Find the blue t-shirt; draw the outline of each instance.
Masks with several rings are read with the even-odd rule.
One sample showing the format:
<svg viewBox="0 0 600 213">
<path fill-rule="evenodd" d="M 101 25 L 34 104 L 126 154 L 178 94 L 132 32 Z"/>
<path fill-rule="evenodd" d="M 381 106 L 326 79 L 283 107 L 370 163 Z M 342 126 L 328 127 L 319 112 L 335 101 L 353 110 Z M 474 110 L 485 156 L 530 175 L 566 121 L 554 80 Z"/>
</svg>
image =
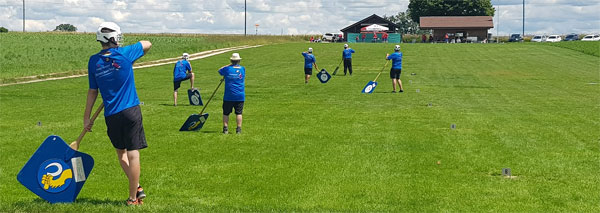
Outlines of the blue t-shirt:
<svg viewBox="0 0 600 213">
<path fill-rule="evenodd" d="M 352 53 L 354 53 L 356 52 L 352 49 L 348 48 L 348 49 L 343 50 L 343 54 L 342 54 L 344 59 L 348 59 L 352 58 Z"/>
<path fill-rule="evenodd" d="M 395 52 L 391 54 L 387 57 L 387 60 L 392 60 L 392 68 L 395 69 L 402 69 L 402 52 Z"/>
<path fill-rule="evenodd" d="M 316 63 L 316 59 L 313 54 L 311 54 L 303 52 L 302 55 L 303 55 L 305 59 L 305 63 L 304 68 L 313 68 L 313 63 Z"/>
<path fill-rule="evenodd" d="M 224 67 L 223 67 L 218 71 L 221 76 L 224 76 L 225 84 L 225 91 L 223 101 L 245 101 L 245 68 L 240 65 L 229 65 Z"/>
<path fill-rule="evenodd" d="M 186 60 L 180 60 L 176 62 L 173 73 L 174 78 L 174 82 L 180 81 L 182 80 L 186 77 L 187 71 L 191 71 L 192 69 L 190 63 Z"/>
<path fill-rule="evenodd" d="M 91 56 L 88 65 L 88 77 L 90 89 L 99 89 L 105 106 L 104 116 L 108 116 L 116 114 L 128 108 L 139 105 L 139 99 L 136 90 L 132 65 L 136 60 L 144 55 L 143 45 L 139 42 L 135 44 L 123 47 L 105 49 L 96 54 Z"/>
</svg>

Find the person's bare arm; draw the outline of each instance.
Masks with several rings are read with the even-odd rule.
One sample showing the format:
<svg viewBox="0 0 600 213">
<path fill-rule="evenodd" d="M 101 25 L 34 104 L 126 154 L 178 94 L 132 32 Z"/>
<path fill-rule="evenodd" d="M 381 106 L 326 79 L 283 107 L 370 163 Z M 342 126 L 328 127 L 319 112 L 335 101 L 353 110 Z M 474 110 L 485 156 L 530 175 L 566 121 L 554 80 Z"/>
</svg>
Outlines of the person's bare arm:
<svg viewBox="0 0 600 213">
<path fill-rule="evenodd" d="M 93 124 L 90 120 L 90 115 L 93 107 L 97 98 L 98 92 L 98 90 L 96 89 L 89 89 L 88 92 L 87 96 L 86 105 L 84 113 L 84 129 L 87 129 L 85 130 L 90 131 L 92 128 Z"/>
<path fill-rule="evenodd" d="M 150 41 L 144 40 L 139 42 L 142 44 L 142 45 L 144 53 L 145 55 L 148 52 L 152 45 Z"/>
</svg>

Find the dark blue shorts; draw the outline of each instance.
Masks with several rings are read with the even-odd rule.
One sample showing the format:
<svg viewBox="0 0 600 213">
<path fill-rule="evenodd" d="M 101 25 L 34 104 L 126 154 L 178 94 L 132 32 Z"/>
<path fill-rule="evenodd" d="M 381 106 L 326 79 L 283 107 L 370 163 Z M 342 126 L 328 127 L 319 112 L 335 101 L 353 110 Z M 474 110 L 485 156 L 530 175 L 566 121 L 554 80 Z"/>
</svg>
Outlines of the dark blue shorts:
<svg viewBox="0 0 600 213">
<path fill-rule="evenodd" d="M 312 75 L 312 68 L 304 68 L 304 71 L 306 75 Z"/>
<path fill-rule="evenodd" d="M 390 71 L 390 78 L 393 79 L 400 79 L 401 71 L 401 69 L 396 69 L 392 68 Z"/>
</svg>

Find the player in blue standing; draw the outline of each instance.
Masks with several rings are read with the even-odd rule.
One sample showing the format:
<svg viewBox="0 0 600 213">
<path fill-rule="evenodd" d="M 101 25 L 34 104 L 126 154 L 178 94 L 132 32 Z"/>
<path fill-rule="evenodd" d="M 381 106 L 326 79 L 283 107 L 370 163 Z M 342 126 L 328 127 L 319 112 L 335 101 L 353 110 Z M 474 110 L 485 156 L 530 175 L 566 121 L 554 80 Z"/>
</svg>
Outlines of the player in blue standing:
<svg viewBox="0 0 600 213">
<path fill-rule="evenodd" d="M 348 69 L 350 76 L 352 76 L 352 53 L 356 53 L 355 52 L 353 49 L 349 48 L 348 44 L 344 44 L 344 49 L 342 54 L 344 66 L 344 75 L 346 75 Z"/>
<path fill-rule="evenodd" d="M 394 51 L 396 51 L 394 53 L 386 55 L 386 60 L 392 60 L 392 67 L 390 71 L 390 77 L 392 80 L 393 85 L 393 89 L 392 93 L 396 93 L 396 84 L 400 85 L 399 86 L 399 92 L 403 92 L 402 82 L 401 82 L 400 78 L 402 67 L 402 52 L 400 52 L 400 45 L 395 45 Z"/>
<path fill-rule="evenodd" d="M 305 76 L 305 84 L 308 84 L 309 79 L 312 74 L 313 66 L 318 70 L 318 67 L 316 63 L 316 59 L 314 55 L 313 54 L 313 49 L 309 47 L 307 52 L 303 52 L 302 54 L 305 60 L 304 68 Z"/>
<path fill-rule="evenodd" d="M 191 89 L 195 89 L 194 84 L 195 74 L 193 73 L 191 65 L 188 60 L 189 58 L 189 54 L 187 53 L 183 53 L 182 60 L 177 61 L 174 67 L 173 75 L 174 77 L 173 84 L 174 82 L 174 95 L 173 93 L 174 101 L 174 106 L 177 106 L 177 102 L 178 88 L 180 88 L 180 86 L 181 82 L 189 79 L 191 84 Z"/>
<path fill-rule="evenodd" d="M 122 36 L 119 26 L 112 22 L 103 22 L 97 30 L 97 40 L 102 44 L 102 50 L 98 53 L 91 56 L 88 65 L 88 74 L 89 86 L 84 116 L 84 129 L 90 131 L 93 125 L 90 119 L 90 113 L 100 91 L 105 107 L 105 121 L 109 138 L 118 156 L 119 162 L 129 181 L 129 197 L 126 201 L 127 205 L 141 205 L 143 200 L 146 196 L 143 190 L 139 184 L 140 168 L 139 150 L 147 147 L 138 96 L 136 90 L 132 66 L 135 61 L 144 55 L 150 49 L 152 44 L 148 41 L 140 41 L 132 45 L 120 47 L 120 43 Z"/>
<path fill-rule="evenodd" d="M 237 127 L 236 132 L 237 134 L 241 134 L 242 128 L 242 116 L 245 99 L 245 80 L 246 72 L 244 67 L 240 65 L 241 58 L 239 53 L 233 53 L 230 59 L 231 64 L 225 66 L 219 69 L 219 73 L 223 78 L 225 82 L 225 89 L 222 108 L 223 110 L 223 133 L 228 135 L 228 130 L 229 116 L 233 110 L 235 110 Z"/>
</svg>

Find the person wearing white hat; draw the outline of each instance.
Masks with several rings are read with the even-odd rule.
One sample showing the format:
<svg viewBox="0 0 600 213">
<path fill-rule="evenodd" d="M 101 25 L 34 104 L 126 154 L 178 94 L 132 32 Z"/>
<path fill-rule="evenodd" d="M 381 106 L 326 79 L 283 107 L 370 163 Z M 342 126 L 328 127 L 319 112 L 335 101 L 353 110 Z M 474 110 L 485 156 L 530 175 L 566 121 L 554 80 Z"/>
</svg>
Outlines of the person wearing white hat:
<svg viewBox="0 0 600 213">
<path fill-rule="evenodd" d="M 309 47 L 307 52 L 303 52 L 302 54 L 305 60 L 304 68 L 305 76 L 305 84 L 308 84 L 309 79 L 312 74 L 313 66 L 318 70 L 318 67 L 316 63 L 316 59 L 314 55 L 313 54 L 313 49 Z"/>
<path fill-rule="evenodd" d="M 344 44 L 344 49 L 342 55 L 343 60 L 344 64 L 344 75 L 348 74 L 347 73 L 348 70 L 351 77 L 352 75 L 352 53 L 356 53 L 355 52 L 353 49 L 349 48 L 348 44 Z"/>
<path fill-rule="evenodd" d="M 140 104 L 135 85 L 132 66 L 135 61 L 143 56 L 148 52 L 152 45 L 149 41 L 140 41 L 132 45 L 121 47 L 122 34 L 119 26 L 112 22 L 104 22 L 98 27 L 96 40 L 101 43 L 102 50 L 90 57 L 88 65 L 88 78 L 89 86 L 84 116 L 84 130 L 91 131 L 93 124 L 90 119 L 90 113 L 100 91 L 104 105 L 104 113 L 108 136 L 117 153 L 120 164 L 129 181 L 129 197 L 126 201 L 127 205 L 140 205 L 146 196 L 139 183 L 140 171 L 140 155 L 139 150 L 147 147 L 143 125 Z"/>
<path fill-rule="evenodd" d="M 236 128 L 236 133 L 241 135 L 242 127 L 242 116 L 245 99 L 245 78 L 246 74 L 245 67 L 240 65 L 241 58 L 239 53 L 233 53 L 230 59 L 231 64 L 221 67 L 218 72 L 223 77 L 225 82 L 225 89 L 222 108 L 223 110 L 223 134 L 228 134 L 228 130 L 229 116 L 233 110 L 235 110 L 237 127 Z"/>
<path fill-rule="evenodd" d="M 402 93 L 403 91 L 403 87 L 400 78 L 402 67 L 402 52 L 400 52 L 400 45 L 395 45 L 394 51 L 396 51 L 394 53 L 386 55 L 386 60 L 392 60 L 392 67 L 390 71 L 390 77 L 392 80 L 393 85 L 393 89 L 392 93 L 396 93 L 396 86 L 398 83 L 399 87 L 399 92 Z"/>
<path fill-rule="evenodd" d="M 195 75 L 193 72 L 191 65 L 188 60 L 189 58 L 189 54 L 187 53 L 183 53 L 182 58 L 181 60 L 177 61 L 174 67 L 173 75 L 174 77 L 173 84 L 174 82 L 174 91 L 173 95 L 174 99 L 174 106 L 177 106 L 177 102 L 178 90 L 180 87 L 181 82 L 189 79 L 191 84 L 191 89 L 195 89 L 194 86 Z"/>
</svg>

